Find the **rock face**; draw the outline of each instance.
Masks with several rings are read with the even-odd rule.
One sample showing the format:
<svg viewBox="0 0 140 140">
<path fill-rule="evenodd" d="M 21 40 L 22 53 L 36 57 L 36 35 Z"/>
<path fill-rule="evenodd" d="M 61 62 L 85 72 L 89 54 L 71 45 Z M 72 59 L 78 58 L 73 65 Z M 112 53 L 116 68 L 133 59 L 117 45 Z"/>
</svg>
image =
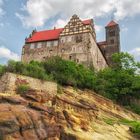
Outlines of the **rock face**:
<svg viewBox="0 0 140 140">
<path fill-rule="evenodd" d="M 121 108 L 121 107 L 114 104 L 110 101 L 90 91 L 75 90 L 70 87 L 62 88 L 62 91 L 56 95 L 52 94 L 52 95 L 47 93 L 43 91 L 31 90 L 27 93 L 21 96 L 17 94 L 18 95 L 4 94 L 0 93 L 0 140 L 94 140 L 107 140 L 111 139 L 116 140 L 133 140 L 137 139 L 129 131 L 129 127 L 119 124 L 109 125 L 104 122 L 103 119 L 109 117 L 109 118 L 118 119 L 125 118 L 133 120 L 140 119 L 139 116 Z"/>
</svg>

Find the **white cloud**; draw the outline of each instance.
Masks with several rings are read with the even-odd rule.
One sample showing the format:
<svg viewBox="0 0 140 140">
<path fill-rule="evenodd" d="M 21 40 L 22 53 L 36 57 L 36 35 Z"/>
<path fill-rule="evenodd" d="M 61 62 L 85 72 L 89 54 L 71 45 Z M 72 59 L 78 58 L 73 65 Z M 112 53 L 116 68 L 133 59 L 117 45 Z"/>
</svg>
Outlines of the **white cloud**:
<svg viewBox="0 0 140 140">
<path fill-rule="evenodd" d="M 124 25 L 121 26 L 121 31 L 124 32 L 128 32 L 128 28 Z"/>
<path fill-rule="evenodd" d="M 61 0 L 62 1 L 54 0 L 27 0 L 27 2 L 25 6 L 24 5 L 24 9 L 27 13 L 27 15 L 26 16 L 18 13 L 16 13 L 16 15 L 22 22 L 24 26 L 30 27 L 43 26 L 46 21 L 50 18 L 52 18 L 58 15 L 60 15 L 60 19 L 66 20 L 66 19 L 70 18 L 73 14 L 77 14 L 78 15 L 82 18 L 90 18 L 102 16 L 112 11 L 112 7 L 114 0 L 108 0 L 105 2 L 102 0 Z M 59 23 L 63 21 L 58 21 L 59 26 L 60 25 Z"/>
<path fill-rule="evenodd" d="M 120 1 L 116 1 L 116 7 L 115 5 L 116 11 L 114 14 L 114 15 L 117 20 L 121 20 L 125 18 L 126 17 L 132 17 L 138 14 L 140 14 L 140 1 L 138 0 L 118 0 Z"/>
<path fill-rule="evenodd" d="M 0 18 L 4 13 L 4 12 L 2 8 L 3 4 L 3 0 L 0 0 Z"/>
<path fill-rule="evenodd" d="M 140 47 L 136 47 L 138 48 L 135 48 L 132 50 L 128 52 L 134 56 L 136 60 L 140 61 Z"/>
<path fill-rule="evenodd" d="M 60 28 L 62 28 L 67 24 L 68 20 L 59 19 L 55 22 L 54 26 L 55 24 L 55 27 Z"/>
<path fill-rule="evenodd" d="M 15 60 L 17 61 L 20 60 L 20 56 L 17 54 L 13 52 L 7 48 L 3 46 L 0 46 L 0 58 L 3 58 Z"/>
<path fill-rule="evenodd" d="M 3 27 L 4 25 L 4 23 L 0 23 L 0 27 Z"/>
<path fill-rule="evenodd" d="M 100 32 L 103 28 L 104 27 L 100 25 L 96 25 L 95 23 L 95 31 Z"/>
<path fill-rule="evenodd" d="M 119 20 L 123 19 L 127 17 L 131 17 L 137 14 L 140 14 L 140 4 L 139 0 L 92 0 L 45 0 L 27 0 L 26 5 L 25 4 L 22 8 L 22 13 L 24 9 L 25 13 L 26 11 L 26 15 L 23 15 L 19 13 L 16 13 L 16 15 L 22 22 L 24 26 L 31 27 L 43 26 L 45 23 L 49 18 L 53 18 L 56 16 L 60 15 L 60 20 L 56 21 L 59 22 L 56 24 L 61 25 L 62 21 L 64 23 L 61 19 L 65 20 L 72 16 L 73 14 L 77 14 L 78 15 L 82 18 L 92 18 L 106 16 L 109 14 L 113 13 L 115 18 L 115 19 Z"/>
</svg>

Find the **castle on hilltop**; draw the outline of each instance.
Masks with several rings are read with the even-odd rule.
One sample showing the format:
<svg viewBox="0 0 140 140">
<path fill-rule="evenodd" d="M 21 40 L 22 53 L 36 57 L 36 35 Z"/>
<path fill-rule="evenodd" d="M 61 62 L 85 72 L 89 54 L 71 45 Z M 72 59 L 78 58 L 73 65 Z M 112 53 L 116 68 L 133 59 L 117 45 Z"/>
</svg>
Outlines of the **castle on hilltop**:
<svg viewBox="0 0 140 140">
<path fill-rule="evenodd" d="M 106 31 L 106 40 L 102 42 L 97 42 L 96 37 L 95 29 L 94 27 L 94 23 L 92 19 L 84 20 L 82 21 L 77 15 L 73 15 L 70 20 L 64 28 L 55 29 L 49 30 L 39 31 L 33 30 L 32 34 L 27 38 L 25 40 L 25 45 L 23 46 L 22 53 L 22 61 L 27 63 L 33 60 L 40 61 L 46 60 L 51 57 L 54 56 L 59 56 L 64 59 L 69 60 L 71 60 L 84 65 L 87 67 L 93 66 L 96 70 L 99 70 L 109 66 L 113 64 L 112 63 L 111 57 L 113 53 L 120 52 L 120 32 L 119 25 L 114 21 L 113 20 L 105 27 Z"/>
</svg>

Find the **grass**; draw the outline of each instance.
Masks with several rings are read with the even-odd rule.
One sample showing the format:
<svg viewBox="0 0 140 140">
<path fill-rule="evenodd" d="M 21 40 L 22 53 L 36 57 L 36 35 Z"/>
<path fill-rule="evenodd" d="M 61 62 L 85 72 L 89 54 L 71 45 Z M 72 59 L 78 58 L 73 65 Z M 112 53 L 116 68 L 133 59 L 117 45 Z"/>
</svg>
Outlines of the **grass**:
<svg viewBox="0 0 140 140">
<path fill-rule="evenodd" d="M 125 119 L 123 119 L 119 121 L 120 123 L 126 125 L 130 126 L 130 130 L 132 133 L 136 133 L 140 134 L 140 121 L 133 121 Z"/>
<path fill-rule="evenodd" d="M 106 124 L 113 125 L 118 121 L 110 118 L 103 118 L 103 119 Z"/>
<path fill-rule="evenodd" d="M 109 125 L 114 125 L 116 123 L 126 125 L 130 127 L 130 131 L 135 134 L 139 134 L 140 136 L 140 121 L 129 120 L 125 119 L 117 120 L 109 118 L 103 118 L 104 122 Z"/>
<path fill-rule="evenodd" d="M 17 93 L 23 95 L 21 94 L 26 94 L 30 89 L 31 88 L 27 85 L 22 84 L 24 85 L 19 85 L 16 90 Z"/>
</svg>

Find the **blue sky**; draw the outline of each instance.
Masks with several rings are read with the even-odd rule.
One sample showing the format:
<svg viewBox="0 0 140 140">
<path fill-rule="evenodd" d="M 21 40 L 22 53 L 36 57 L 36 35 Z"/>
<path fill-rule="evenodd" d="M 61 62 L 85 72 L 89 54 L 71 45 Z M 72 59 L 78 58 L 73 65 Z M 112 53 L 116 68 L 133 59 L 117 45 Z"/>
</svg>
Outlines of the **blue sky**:
<svg viewBox="0 0 140 140">
<path fill-rule="evenodd" d="M 31 33 L 34 28 L 37 28 L 37 30 L 49 29 L 55 27 L 53 26 L 59 27 L 63 27 L 67 22 L 72 15 L 75 14 L 79 15 L 83 19 L 93 18 L 95 23 L 96 27 L 97 40 L 100 41 L 104 40 L 105 36 L 105 30 L 104 28 L 107 24 L 112 18 L 118 22 L 120 26 L 121 32 L 121 50 L 129 52 L 135 56 L 136 60 L 140 61 L 140 4 L 140 0 L 0 0 L 0 64 L 5 64 L 9 59 L 20 60 L 21 50 L 24 43 L 25 38 Z"/>
</svg>

